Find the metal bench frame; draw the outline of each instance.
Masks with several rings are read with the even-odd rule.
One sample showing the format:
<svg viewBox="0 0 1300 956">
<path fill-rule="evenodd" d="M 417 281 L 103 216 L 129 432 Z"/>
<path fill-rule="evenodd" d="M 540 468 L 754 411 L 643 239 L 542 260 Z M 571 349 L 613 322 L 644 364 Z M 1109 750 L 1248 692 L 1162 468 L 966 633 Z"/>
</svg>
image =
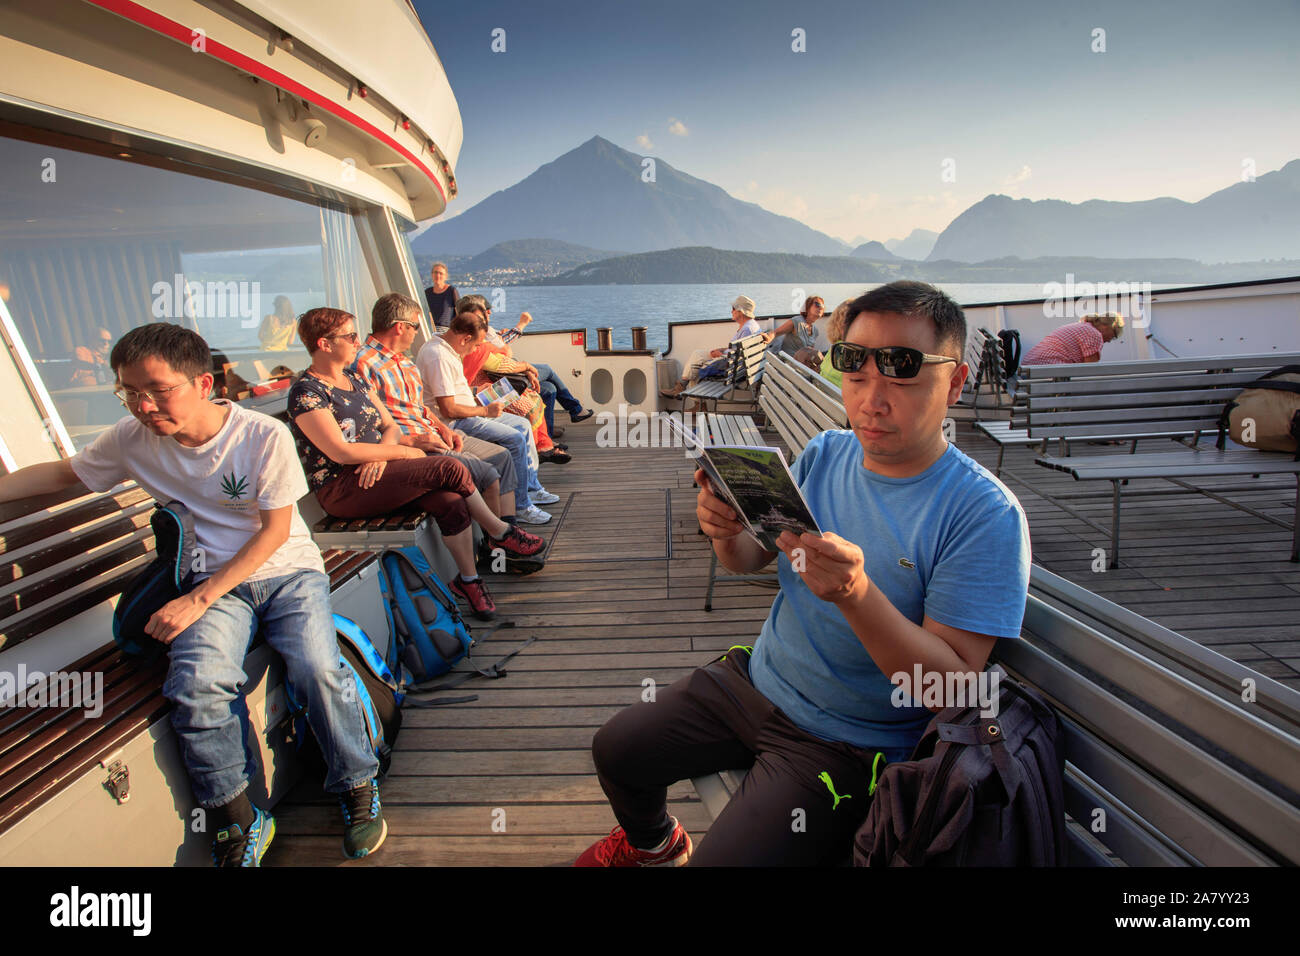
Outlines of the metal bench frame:
<svg viewBox="0 0 1300 956">
<path fill-rule="evenodd" d="M 684 413 L 687 399 L 699 401 L 703 405 L 711 401 L 715 413 L 719 401 L 735 402 L 737 391 L 747 389 L 754 393 L 748 404 L 756 404 L 762 380 L 766 353 L 766 342 L 760 334 L 733 341 L 727 347 L 727 371 L 723 377 L 703 380 L 681 392 L 682 408 Z"/>
</svg>

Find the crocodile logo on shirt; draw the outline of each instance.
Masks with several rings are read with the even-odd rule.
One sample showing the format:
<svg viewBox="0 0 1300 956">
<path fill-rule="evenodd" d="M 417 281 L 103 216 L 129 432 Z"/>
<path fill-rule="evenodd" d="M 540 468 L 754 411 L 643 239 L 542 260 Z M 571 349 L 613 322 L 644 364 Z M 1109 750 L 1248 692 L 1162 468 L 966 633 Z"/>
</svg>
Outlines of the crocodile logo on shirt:
<svg viewBox="0 0 1300 956">
<path fill-rule="evenodd" d="M 908 569 L 915 569 L 915 564 L 911 561 L 904 557 L 898 559 L 898 564 L 902 567 Z"/>
<path fill-rule="evenodd" d="M 221 488 L 228 498 L 235 500 L 241 499 L 245 494 L 248 488 L 248 482 L 247 477 L 237 477 L 233 469 L 230 474 L 223 476 L 221 480 Z"/>
</svg>

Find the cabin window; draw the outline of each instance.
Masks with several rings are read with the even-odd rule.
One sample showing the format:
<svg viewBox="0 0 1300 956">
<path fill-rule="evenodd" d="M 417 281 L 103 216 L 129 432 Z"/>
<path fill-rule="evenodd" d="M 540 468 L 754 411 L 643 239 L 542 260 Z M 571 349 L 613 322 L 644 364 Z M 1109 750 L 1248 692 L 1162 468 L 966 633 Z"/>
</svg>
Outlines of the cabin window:
<svg viewBox="0 0 1300 956">
<path fill-rule="evenodd" d="M 367 217 L 322 201 L 310 201 L 189 172 L 153 157 L 104 155 L 0 136 L 0 178 L 6 193 L 6 214 L 0 226 L 0 291 L 39 376 L 76 449 L 126 413 L 113 395 L 107 348 L 132 327 L 158 320 L 182 323 L 202 334 L 212 349 L 220 388 L 232 399 L 250 395 L 254 387 L 305 367 L 309 357 L 296 336 L 296 317 L 310 308 L 329 305 L 354 313 L 364 331 L 379 288 L 388 288 Z"/>
</svg>

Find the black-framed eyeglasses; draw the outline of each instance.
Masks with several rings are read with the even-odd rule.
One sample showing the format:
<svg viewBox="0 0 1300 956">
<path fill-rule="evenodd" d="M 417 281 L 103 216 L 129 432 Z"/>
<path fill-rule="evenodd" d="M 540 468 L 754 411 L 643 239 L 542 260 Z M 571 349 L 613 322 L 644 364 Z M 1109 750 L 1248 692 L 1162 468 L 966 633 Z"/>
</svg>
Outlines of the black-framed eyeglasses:
<svg viewBox="0 0 1300 956">
<path fill-rule="evenodd" d="M 843 373 L 858 372 L 870 356 L 874 355 L 877 369 L 883 376 L 902 379 L 916 378 L 923 365 L 950 362 L 957 363 L 957 359 L 947 356 L 926 354 L 918 350 L 906 347 L 891 347 L 871 348 L 847 342 L 838 342 L 833 345 L 831 351 L 831 361 L 833 368 Z"/>
<path fill-rule="evenodd" d="M 113 393 L 125 407 L 138 406 L 142 399 L 146 399 L 156 406 L 167 399 L 171 393 L 196 380 L 192 378 L 173 386 L 140 391 L 122 386 L 114 388 Z"/>
</svg>

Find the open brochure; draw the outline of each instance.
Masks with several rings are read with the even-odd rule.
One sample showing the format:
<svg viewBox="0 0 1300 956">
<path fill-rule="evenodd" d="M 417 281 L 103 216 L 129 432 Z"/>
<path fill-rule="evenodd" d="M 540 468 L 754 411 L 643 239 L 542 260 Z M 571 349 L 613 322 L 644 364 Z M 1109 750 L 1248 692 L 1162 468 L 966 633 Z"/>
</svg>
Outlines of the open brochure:
<svg viewBox="0 0 1300 956">
<path fill-rule="evenodd" d="M 508 406 L 520 397 L 507 378 L 502 378 L 482 389 L 476 393 L 476 400 L 485 407 L 499 401 Z"/>
<path fill-rule="evenodd" d="M 681 434 L 683 441 L 708 476 L 715 490 L 739 515 L 741 522 L 765 550 L 778 551 L 775 541 L 787 529 L 796 535 L 806 532 L 822 534 L 779 448 L 761 446 L 703 445 L 698 437 L 669 416 L 674 428 Z"/>
</svg>

